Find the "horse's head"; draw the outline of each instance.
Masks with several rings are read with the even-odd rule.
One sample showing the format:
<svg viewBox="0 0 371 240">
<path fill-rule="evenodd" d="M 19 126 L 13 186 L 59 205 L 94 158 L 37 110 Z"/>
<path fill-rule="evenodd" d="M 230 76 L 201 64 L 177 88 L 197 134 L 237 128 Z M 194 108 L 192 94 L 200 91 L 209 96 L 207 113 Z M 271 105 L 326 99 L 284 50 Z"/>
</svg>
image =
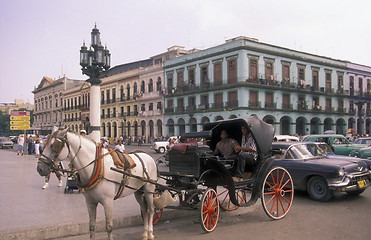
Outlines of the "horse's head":
<svg viewBox="0 0 371 240">
<path fill-rule="evenodd" d="M 58 162 L 63 160 L 67 158 L 69 154 L 69 151 L 67 145 L 67 129 L 61 130 L 54 126 L 52 134 L 48 136 L 46 143 L 44 145 L 42 154 L 41 154 L 37 165 L 37 169 L 38 173 L 42 176 L 46 176 L 53 170 L 57 169 Z"/>
</svg>

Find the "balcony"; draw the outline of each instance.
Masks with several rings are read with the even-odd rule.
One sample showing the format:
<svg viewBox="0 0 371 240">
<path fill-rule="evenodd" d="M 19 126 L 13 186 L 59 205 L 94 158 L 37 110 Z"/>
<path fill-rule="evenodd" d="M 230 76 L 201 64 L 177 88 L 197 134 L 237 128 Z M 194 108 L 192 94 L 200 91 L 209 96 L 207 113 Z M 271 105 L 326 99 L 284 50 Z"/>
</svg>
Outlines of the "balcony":
<svg viewBox="0 0 371 240">
<path fill-rule="evenodd" d="M 174 113 L 174 108 L 172 107 L 167 108 L 165 109 L 165 113 Z"/>
<path fill-rule="evenodd" d="M 204 110 L 209 109 L 209 105 L 207 102 L 206 104 L 202 104 L 198 105 L 198 109 L 200 110 Z"/>
<path fill-rule="evenodd" d="M 300 110 L 307 110 L 308 108 L 308 104 L 307 106 L 306 102 L 301 102 L 303 103 L 299 103 L 297 106 L 297 109 Z"/>
<path fill-rule="evenodd" d="M 293 109 L 293 105 L 289 103 L 282 103 L 282 109 L 287 110 L 292 110 Z"/>
<path fill-rule="evenodd" d="M 249 101 L 249 108 L 260 108 L 261 106 L 261 102 L 259 101 Z"/>
<path fill-rule="evenodd" d="M 346 108 L 339 107 L 338 110 L 339 113 L 346 113 Z"/>
<path fill-rule="evenodd" d="M 232 100 L 234 101 L 229 101 L 225 103 L 225 106 L 229 108 L 237 108 L 238 106 L 238 100 Z"/>
<path fill-rule="evenodd" d="M 276 109 L 277 108 L 277 104 L 272 102 L 266 102 L 265 104 L 265 108 Z"/>
<path fill-rule="evenodd" d="M 176 113 L 183 113 L 184 111 L 184 106 L 178 106 L 180 107 L 176 107 L 175 110 Z"/>
<path fill-rule="evenodd" d="M 196 106 L 194 105 L 190 105 L 192 106 L 187 106 L 186 109 L 187 112 L 194 112 L 196 110 Z"/>
</svg>

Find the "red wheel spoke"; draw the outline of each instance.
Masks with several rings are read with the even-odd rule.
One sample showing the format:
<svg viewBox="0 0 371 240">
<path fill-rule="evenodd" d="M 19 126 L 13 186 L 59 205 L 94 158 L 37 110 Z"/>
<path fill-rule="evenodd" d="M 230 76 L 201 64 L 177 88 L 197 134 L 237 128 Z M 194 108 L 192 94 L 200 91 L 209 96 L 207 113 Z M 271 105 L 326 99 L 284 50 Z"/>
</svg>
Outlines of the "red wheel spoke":
<svg viewBox="0 0 371 240">
<path fill-rule="evenodd" d="M 281 197 L 288 203 L 291 204 L 291 201 L 287 200 L 285 197 Z"/>
<path fill-rule="evenodd" d="M 280 187 L 282 184 L 283 180 L 286 173 L 285 170 L 283 174 L 279 185 L 278 188 L 282 188 Z"/>
<path fill-rule="evenodd" d="M 264 182 L 268 184 L 266 185 L 268 185 L 273 189 L 275 189 L 275 187 L 271 186 L 272 185 L 268 182 L 266 181 Z"/>
<path fill-rule="evenodd" d="M 279 198 L 280 204 L 283 210 L 283 214 L 287 213 L 286 212 L 286 211 L 281 200 L 281 198 Z"/>
<path fill-rule="evenodd" d="M 287 183 L 291 181 L 290 177 L 286 182 L 281 188 L 281 189 L 285 187 L 287 184 Z"/>
<path fill-rule="evenodd" d="M 266 207 L 270 202 L 271 200 L 275 198 L 275 195 L 273 195 L 266 204 Z"/>
<path fill-rule="evenodd" d="M 264 193 L 264 195 L 268 195 L 275 194 L 275 192 L 267 192 L 269 193 Z"/>
<path fill-rule="evenodd" d="M 279 188 L 279 169 L 277 169 L 277 182 L 275 183 L 277 183 L 276 187 Z"/>
<path fill-rule="evenodd" d="M 275 206 L 275 195 L 274 198 L 272 206 L 270 212 L 270 214 L 272 214 L 274 206 Z"/>
<path fill-rule="evenodd" d="M 273 181 L 273 185 L 276 186 L 275 180 L 272 172 L 270 174 Z M 272 188 L 273 188 L 273 187 L 272 186 Z"/>
</svg>

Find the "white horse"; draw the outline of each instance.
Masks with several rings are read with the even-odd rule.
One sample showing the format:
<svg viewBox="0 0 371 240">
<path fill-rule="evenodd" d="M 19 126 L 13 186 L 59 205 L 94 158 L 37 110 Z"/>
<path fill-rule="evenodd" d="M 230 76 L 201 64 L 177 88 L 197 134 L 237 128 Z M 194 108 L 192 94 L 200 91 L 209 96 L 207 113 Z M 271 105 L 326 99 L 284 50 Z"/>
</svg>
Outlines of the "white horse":
<svg viewBox="0 0 371 240">
<path fill-rule="evenodd" d="M 104 208 L 106 221 L 106 230 L 108 234 L 108 239 L 113 239 L 112 235 L 113 221 L 112 217 L 113 213 L 113 205 L 115 196 L 119 198 L 127 196 L 134 193 L 137 201 L 139 203 L 144 222 L 144 231 L 141 239 L 154 239 L 153 230 L 153 219 L 154 213 L 153 194 L 155 190 L 155 185 L 137 178 L 127 176 L 125 181 L 123 181 L 123 174 L 111 170 L 110 168 L 115 166 L 112 158 L 107 149 L 103 149 L 102 156 L 96 156 L 97 148 L 96 143 L 92 140 L 82 136 L 67 132 L 67 129 L 63 130 L 59 130 L 55 127 L 46 144 L 38 163 L 37 170 L 40 175 L 47 176 L 58 162 L 68 159 L 78 171 L 79 180 L 84 189 L 84 194 L 89 214 L 89 220 L 90 239 L 95 239 L 96 211 L 98 203 L 102 204 Z M 150 181 L 157 181 L 157 167 L 152 157 L 145 153 L 128 154 L 137 165 L 130 170 L 132 175 L 137 176 Z M 119 197 L 118 194 L 122 180 L 124 183 L 124 189 Z M 98 169 L 100 164 L 105 170 Z"/>
</svg>

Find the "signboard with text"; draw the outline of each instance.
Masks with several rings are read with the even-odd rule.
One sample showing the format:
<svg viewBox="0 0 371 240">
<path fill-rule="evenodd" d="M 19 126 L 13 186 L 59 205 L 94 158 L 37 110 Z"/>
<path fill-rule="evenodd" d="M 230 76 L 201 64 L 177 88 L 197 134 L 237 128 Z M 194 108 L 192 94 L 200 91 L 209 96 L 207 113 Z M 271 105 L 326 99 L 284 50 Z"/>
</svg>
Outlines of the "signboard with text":
<svg viewBox="0 0 371 240">
<path fill-rule="evenodd" d="M 10 122 L 10 130 L 26 130 L 30 129 L 30 112 L 28 111 L 11 111 Z"/>
</svg>

